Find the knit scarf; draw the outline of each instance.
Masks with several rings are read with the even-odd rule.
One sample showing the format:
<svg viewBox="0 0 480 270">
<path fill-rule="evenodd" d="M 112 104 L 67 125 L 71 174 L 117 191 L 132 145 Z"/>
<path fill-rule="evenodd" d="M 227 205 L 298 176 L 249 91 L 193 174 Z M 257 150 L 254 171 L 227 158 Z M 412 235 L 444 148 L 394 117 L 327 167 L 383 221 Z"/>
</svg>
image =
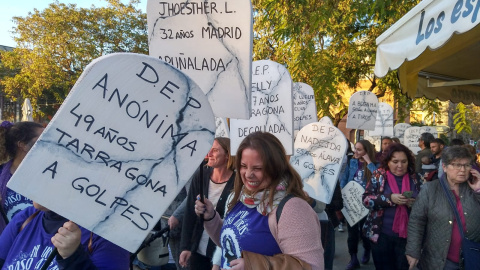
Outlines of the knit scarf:
<svg viewBox="0 0 480 270">
<path fill-rule="evenodd" d="M 256 208 L 259 213 L 264 216 L 268 215 L 280 202 L 286 195 L 286 187 L 287 185 L 285 181 L 282 181 L 277 187 L 273 199 L 273 205 L 269 205 L 269 190 L 267 189 L 257 192 L 253 196 L 246 193 L 245 190 L 245 186 L 243 186 L 240 196 L 240 200 L 246 207 L 251 208 Z"/>
<path fill-rule="evenodd" d="M 392 229 L 393 232 L 398 233 L 401 238 L 407 238 L 407 227 L 409 219 L 406 205 L 397 205 L 394 219 Z M 392 194 L 397 193 L 395 194 L 400 194 L 398 187 L 395 177 L 390 171 L 387 171 L 387 177 L 388 183 L 392 191 Z M 410 181 L 408 173 L 405 173 L 402 180 L 402 193 L 406 191 L 410 191 Z"/>
</svg>

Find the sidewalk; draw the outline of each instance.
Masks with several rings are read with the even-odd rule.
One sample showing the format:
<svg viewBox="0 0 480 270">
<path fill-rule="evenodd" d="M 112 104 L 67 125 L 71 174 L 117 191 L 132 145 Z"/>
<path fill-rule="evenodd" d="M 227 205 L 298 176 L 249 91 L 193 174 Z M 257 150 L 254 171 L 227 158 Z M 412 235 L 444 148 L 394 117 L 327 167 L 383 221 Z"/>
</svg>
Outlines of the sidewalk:
<svg viewBox="0 0 480 270">
<path fill-rule="evenodd" d="M 348 252 L 347 240 L 348 234 L 346 227 L 344 225 L 345 232 L 339 232 L 335 229 L 335 245 L 336 245 L 334 261 L 333 266 L 333 270 L 345 270 L 346 267 L 350 260 L 350 256 Z M 367 270 L 376 270 L 371 256 L 369 263 L 365 265 L 361 265 L 358 269 Z M 363 255 L 363 247 L 361 243 L 359 243 L 358 248 L 359 253 L 357 254 L 359 261 Z M 413 270 L 419 270 L 416 266 Z"/>
<path fill-rule="evenodd" d="M 347 240 L 348 233 L 345 225 L 344 227 L 345 231 L 343 232 L 339 232 L 335 229 L 335 255 L 334 259 L 333 270 L 344 270 L 349 262 L 350 260 L 350 254 L 348 253 Z M 367 265 L 362 265 L 357 269 L 368 270 L 374 270 L 375 268 L 372 257 Z M 363 247 L 360 242 L 358 248 L 359 252 L 357 255 L 360 260 L 363 255 Z"/>
</svg>

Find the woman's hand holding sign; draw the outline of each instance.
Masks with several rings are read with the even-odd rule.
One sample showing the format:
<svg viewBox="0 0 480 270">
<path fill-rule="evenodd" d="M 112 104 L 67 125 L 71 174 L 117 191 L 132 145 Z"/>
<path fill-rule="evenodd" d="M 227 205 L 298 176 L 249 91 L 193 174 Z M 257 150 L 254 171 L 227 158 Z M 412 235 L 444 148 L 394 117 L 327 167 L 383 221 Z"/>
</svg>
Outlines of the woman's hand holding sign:
<svg viewBox="0 0 480 270">
<path fill-rule="evenodd" d="M 195 204 L 195 212 L 197 216 L 199 216 L 203 215 L 204 220 L 212 220 L 215 215 L 215 211 L 212 202 L 210 201 L 206 198 L 204 198 L 204 203 L 202 203 L 200 199 L 200 195 L 198 195 Z"/>
<path fill-rule="evenodd" d="M 79 227 L 71 221 L 67 221 L 69 222 L 64 223 L 63 227 L 60 227 L 57 233 L 53 236 L 51 240 L 54 245 L 57 249 L 60 256 L 65 259 L 71 256 L 77 249 L 80 245 L 81 241 L 81 231 Z"/>
</svg>

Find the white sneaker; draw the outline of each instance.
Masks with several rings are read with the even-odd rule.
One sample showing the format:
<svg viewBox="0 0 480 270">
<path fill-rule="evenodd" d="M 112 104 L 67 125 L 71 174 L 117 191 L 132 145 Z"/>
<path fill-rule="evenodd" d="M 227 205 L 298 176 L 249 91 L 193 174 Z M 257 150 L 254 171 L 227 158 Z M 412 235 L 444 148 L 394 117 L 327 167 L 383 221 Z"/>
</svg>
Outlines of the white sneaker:
<svg viewBox="0 0 480 270">
<path fill-rule="evenodd" d="M 344 232 L 344 229 L 342 224 L 341 222 L 338 226 L 338 231 L 340 232 Z"/>
</svg>

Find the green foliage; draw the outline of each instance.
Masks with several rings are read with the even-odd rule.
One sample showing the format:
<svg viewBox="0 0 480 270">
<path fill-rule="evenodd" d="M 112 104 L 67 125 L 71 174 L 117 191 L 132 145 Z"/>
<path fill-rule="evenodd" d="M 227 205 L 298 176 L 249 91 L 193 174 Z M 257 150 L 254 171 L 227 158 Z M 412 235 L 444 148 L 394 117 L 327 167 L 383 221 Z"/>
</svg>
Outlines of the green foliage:
<svg viewBox="0 0 480 270">
<path fill-rule="evenodd" d="M 342 101 L 344 85 L 355 90 L 361 81 L 368 80 L 371 84 L 368 90 L 373 91 L 376 87 L 377 95 L 381 96 L 388 90 L 392 90 L 398 103 L 400 121 L 404 120 L 413 102 L 400 92 L 396 72 L 390 72 L 386 77 L 379 79 L 372 75 L 375 61 L 376 46 L 375 39 L 421 0 L 387 0 L 383 1 L 371 0 L 358 1 L 352 0 L 253 0 L 254 16 L 254 41 L 253 54 L 254 60 L 268 59 L 286 65 L 294 81 L 307 83 L 314 88 L 319 116 L 329 116 L 337 125 L 349 109 Z M 7 97 L 15 99 L 31 98 L 34 108 L 38 108 L 41 115 L 53 112 L 56 108 L 37 105 L 48 103 L 61 103 L 64 99 L 88 63 L 103 55 L 115 52 L 134 52 L 148 54 L 146 14 L 140 12 L 136 7 L 138 0 L 132 0 L 127 4 L 123 4 L 118 0 L 107 0 L 109 6 L 102 8 L 93 7 L 86 9 L 77 7 L 73 4 L 66 5 L 55 2 L 43 11 L 35 10 L 24 18 L 18 17 L 12 18 L 17 25 L 14 31 L 18 47 L 12 52 L 1 54 L 5 69 L 0 68 L 0 73 L 6 76 L 1 82 Z M 16 72 L 16 76 L 11 75 L 12 70 Z"/>
<path fill-rule="evenodd" d="M 402 93 L 399 87 L 399 81 L 397 75 L 397 71 L 393 71 L 388 73 L 385 77 L 378 81 L 377 86 L 380 92 L 384 92 L 388 90 L 392 91 L 395 98 L 397 109 L 397 123 L 404 123 L 410 114 L 410 110 L 412 107 L 414 101 Z"/>
<path fill-rule="evenodd" d="M 440 114 L 440 103 L 436 100 L 432 100 L 422 97 L 423 98 L 418 98 L 414 100 L 409 109 L 416 109 L 421 111 L 426 112 L 425 117 L 425 119 L 429 119 L 432 120 L 434 114 Z M 422 124 L 425 125 L 425 123 Z"/>
<path fill-rule="evenodd" d="M 2 83 L 6 96 L 13 99 L 22 98 L 31 98 L 33 108 L 38 108 L 40 115 L 52 112 L 52 108 L 46 108 L 37 104 L 52 98 L 59 104 L 63 101 L 86 66 L 94 59 L 107 54 L 117 52 L 125 52 L 148 53 L 146 15 L 135 7 L 139 0 L 132 0 L 127 4 L 123 4 L 118 0 L 108 0 L 108 7 L 79 8 L 74 4 L 52 3 L 45 10 L 41 11 L 35 9 L 25 17 L 13 17 L 16 26 L 14 30 L 17 47 L 14 51 L 3 53 L 1 59 L 6 68 L 17 71 L 16 75 L 3 78 Z"/>
<path fill-rule="evenodd" d="M 456 107 L 456 108 L 458 112 L 453 116 L 455 128 L 456 133 L 460 133 L 463 131 L 469 134 L 473 133 L 472 132 L 472 129 L 470 121 L 468 121 L 466 116 L 469 111 L 466 106 L 462 103 L 458 103 Z"/>
<path fill-rule="evenodd" d="M 343 93 L 339 90 L 343 84 L 351 88 L 356 88 L 361 80 L 370 80 L 371 84 L 370 91 L 379 83 L 384 91 L 388 87 L 393 87 L 399 95 L 398 84 L 394 84 L 392 80 L 396 80 L 391 75 L 380 81 L 372 75 L 375 58 L 376 47 L 375 40 L 378 36 L 420 1 L 419 0 L 385 1 L 368 0 L 364 1 L 344 0 L 325 0 L 321 1 L 313 0 L 253 0 L 255 21 L 254 26 L 254 60 L 269 59 L 286 65 L 294 81 L 303 82 L 312 86 L 315 92 L 318 112 L 319 116 L 328 116 L 334 119 L 334 124 L 338 124 L 339 120 L 346 114 L 348 108 L 340 101 Z M 401 95 L 396 97 L 402 99 L 402 108 L 410 102 Z M 331 113 L 330 106 L 335 106 L 340 109 Z"/>
<path fill-rule="evenodd" d="M 444 141 L 445 145 L 449 145 L 450 144 L 450 140 L 449 136 L 448 136 L 445 134 L 440 134 L 440 139 L 442 139 Z"/>
</svg>

